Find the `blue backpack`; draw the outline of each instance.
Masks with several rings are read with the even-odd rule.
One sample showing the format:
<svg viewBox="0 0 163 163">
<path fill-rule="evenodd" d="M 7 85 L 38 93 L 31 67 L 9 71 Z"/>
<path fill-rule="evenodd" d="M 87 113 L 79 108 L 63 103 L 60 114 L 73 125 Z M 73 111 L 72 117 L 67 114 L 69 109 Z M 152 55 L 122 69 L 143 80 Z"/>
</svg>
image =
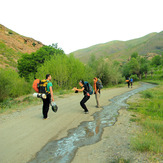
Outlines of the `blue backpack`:
<svg viewBox="0 0 163 163">
<path fill-rule="evenodd" d="M 85 80 L 84 85 L 88 86 L 87 87 L 87 91 L 91 96 L 93 93 L 93 89 L 91 85 L 86 81 Z"/>
</svg>

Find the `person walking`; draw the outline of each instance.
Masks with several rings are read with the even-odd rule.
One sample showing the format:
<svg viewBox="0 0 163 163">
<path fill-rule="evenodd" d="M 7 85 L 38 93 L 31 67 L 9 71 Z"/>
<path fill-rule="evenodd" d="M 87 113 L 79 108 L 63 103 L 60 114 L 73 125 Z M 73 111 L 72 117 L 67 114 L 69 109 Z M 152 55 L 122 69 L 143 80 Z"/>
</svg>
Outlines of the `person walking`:
<svg viewBox="0 0 163 163">
<path fill-rule="evenodd" d="M 133 79 L 132 78 L 130 79 L 131 89 L 133 86 Z"/>
<path fill-rule="evenodd" d="M 127 77 L 126 81 L 128 85 L 128 89 L 130 86 L 130 79 L 131 78 Z"/>
<path fill-rule="evenodd" d="M 85 104 L 90 98 L 89 89 L 89 83 L 86 83 L 82 80 L 80 80 L 79 84 L 81 87 L 81 89 L 78 89 L 75 87 L 72 89 L 76 92 L 74 93 L 83 92 L 84 96 L 82 100 L 80 102 L 81 107 L 84 109 L 84 113 L 86 114 L 90 113 L 89 112 Z"/>
<path fill-rule="evenodd" d="M 98 79 L 96 76 L 93 80 L 94 82 L 94 92 L 97 105 L 97 106 L 95 107 L 100 108 L 99 100 L 100 94 L 100 87 L 98 81 L 97 83 Z"/>
<path fill-rule="evenodd" d="M 50 74 L 48 74 L 46 75 L 47 87 L 46 85 L 47 89 L 47 95 L 46 93 L 47 97 L 48 98 L 44 99 L 42 97 L 43 103 L 42 111 L 43 115 L 43 119 L 47 119 L 48 117 L 49 105 L 51 104 L 51 100 L 54 101 L 53 93 L 52 86 L 53 86 L 51 82 L 50 82 L 52 79 Z"/>
</svg>

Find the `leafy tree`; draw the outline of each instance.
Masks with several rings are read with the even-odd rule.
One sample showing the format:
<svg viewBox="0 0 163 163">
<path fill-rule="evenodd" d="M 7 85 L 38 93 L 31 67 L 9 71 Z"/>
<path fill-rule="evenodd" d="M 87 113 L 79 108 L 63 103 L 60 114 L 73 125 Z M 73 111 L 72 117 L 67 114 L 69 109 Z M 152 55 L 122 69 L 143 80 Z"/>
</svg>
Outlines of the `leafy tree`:
<svg viewBox="0 0 163 163">
<path fill-rule="evenodd" d="M 130 76 L 131 74 L 130 70 L 130 66 L 128 62 L 124 64 L 122 68 L 122 73 L 123 71 L 122 76 L 123 76 L 127 77 L 126 78 Z"/>
<path fill-rule="evenodd" d="M 141 75 L 145 74 L 146 79 L 147 78 L 147 74 L 150 69 L 150 66 L 149 61 L 145 58 L 140 58 L 139 65 L 140 63 L 140 73 Z"/>
<path fill-rule="evenodd" d="M 90 68 L 91 68 L 94 73 L 94 76 L 99 77 L 102 81 L 104 86 L 106 86 L 110 84 L 117 84 L 121 82 L 122 82 L 123 78 L 122 80 L 122 74 L 120 70 L 120 63 L 116 61 L 113 63 L 108 59 L 110 58 L 104 58 L 102 57 L 97 60 L 96 59 L 94 55 L 92 55 L 89 60 L 88 64 Z"/>
<path fill-rule="evenodd" d="M 52 56 L 63 55 L 65 55 L 63 50 L 57 47 L 57 44 L 52 44 L 52 46 L 44 46 L 42 47 L 38 50 L 37 51 L 30 54 L 24 54 L 18 61 L 18 66 L 19 74 L 21 77 L 25 77 L 26 80 L 29 81 L 29 76 L 31 76 L 31 73 L 34 77 L 37 72 L 38 67 L 39 67 L 46 61 L 44 60 L 49 60 Z"/>
<path fill-rule="evenodd" d="M 150 63 L 154 66 L 158 66 L 161 65 L 161 59 L 162 59 L 160 55 L 156 55 L 156 56 L 152 58 L 152 63 Z"/>
<path fill-rule="evenodd" d="M 93 80 L 93 76 L 90 71 L 89 69 L 90 68 L 86 66 L 81 62 L 77 59 L 75 59 L 73 55 L 68 56 L 64 55 L 65 56 L 58 55 L 57 56 L 53 56 L 50 60 L 46 60 L 38 69 L 38 71 L 36 74 L 37 78 L 42 79 L 44 79 L 46 74 L 50 73 L 51 74 L 53 79 L 52 83 L 53 83 L 55 89 L 59 88 L 60 89 L 68 89 L 78 85 L 78 82 L 82 79 L 86 80 L 90 82 Z"/>
<path fill-rule="evenodd" d="M 129 65 L 130 71 L 129 70 L 130 74 L 135 74 L 139 75 L 140 73 L 140 66 L 137 59 L 133 58 L 129 61 Z"/>
</svg>

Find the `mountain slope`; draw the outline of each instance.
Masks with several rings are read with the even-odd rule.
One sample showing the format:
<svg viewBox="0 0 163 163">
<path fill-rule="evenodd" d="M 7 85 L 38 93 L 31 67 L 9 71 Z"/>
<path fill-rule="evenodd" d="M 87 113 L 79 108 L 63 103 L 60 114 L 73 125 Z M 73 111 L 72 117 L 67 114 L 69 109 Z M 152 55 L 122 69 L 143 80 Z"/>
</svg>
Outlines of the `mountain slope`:
<svg viewBox="0 0 163 163">
<path fill-rule="evenodd" d="M 7 67 L 12 67 L 12 68 L 16 67 L 17 63 L 17 61 L 23 52 L 24 53 L 29 53 L 34 52 L 44 45 L 42 43 L 31 38 L 20 35 L 13 31 L 0 24 L 0 67 L 4 68 Z"/>
<path fill-rule="evenodd" d="M 83 49 L 73 52 L 74 56 L 84 62 L 88 61 L 89 57 L 93 54 L 98 58 L 102 56 L 121 61 L 126 60 L 132 53 L 137 52 L 139 53 L 137 54 L 144 55 L 150 53 L 156 53 L 161 54 L 159 53 L 163 52 L 163 32 L 159 32 L 161 33 L 152 33 L 140 38 L 135 39 L 127 41 L 112 41 L 107 43 L 95 45 L 85 49 Z"/>
</svg>

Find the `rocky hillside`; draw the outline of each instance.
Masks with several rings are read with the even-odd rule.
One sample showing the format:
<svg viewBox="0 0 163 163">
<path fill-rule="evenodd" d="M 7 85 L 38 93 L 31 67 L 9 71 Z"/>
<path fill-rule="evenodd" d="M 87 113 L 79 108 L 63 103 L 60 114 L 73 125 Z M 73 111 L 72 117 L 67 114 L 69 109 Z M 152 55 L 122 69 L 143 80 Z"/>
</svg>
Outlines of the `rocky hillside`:
<svg viewBox="0 0 163 163">
<path fill-rule="evenodd" d="M 44 45 L 40 42 L 28 37 L 23 36 L 11 30 L 0 24 L 0 67 L 4 68 L 7 67 L 12 67 L 12 68 L 16 67 L 17 63 L 17 59 L 19 59 L 20 55 L 23 53 L 29 53 L 34 52 Z"/>
<path fill-rule="evenodd" d="M 160 54 L 163 53 L 163 31 L 159 33 L 152 33 L 140 38 L 135 39 L 127 41 L 112 41 L 107 43 L 95 45 L 85 49 L 83 49 L 73 52 L 74 56 L 84 62 L 88 61 L 89 58 L 92 54 L 96 56 L 96 58 L 98 58 L 102 56 L 107 57 L 108 57 L 112 60 L 116 60 L 121 61 L 128 59 L 131 54 L 135 52 L 136 52 L 140 55 L 150 55 L 150 57 L 152 53 L 156 54 Z"/>
</svg>

